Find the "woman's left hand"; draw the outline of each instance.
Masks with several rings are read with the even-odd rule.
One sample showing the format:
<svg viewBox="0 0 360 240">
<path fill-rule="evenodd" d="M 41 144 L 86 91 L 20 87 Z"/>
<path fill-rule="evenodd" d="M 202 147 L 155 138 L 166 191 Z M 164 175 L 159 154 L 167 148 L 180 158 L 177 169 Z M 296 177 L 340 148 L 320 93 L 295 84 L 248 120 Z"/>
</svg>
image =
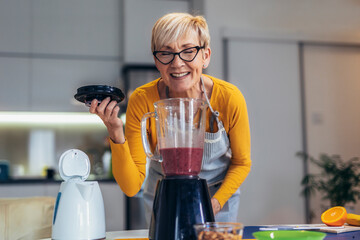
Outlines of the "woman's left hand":
<svg viewBox="0 0 360 240">
<path fill-rule="evenodd" d="M 212 206 L 214 215 L 215 215 L 221 210 L 221 206 L 219 202 L 216 198 L 212 198 L 211 201 Z"/>
</svg>

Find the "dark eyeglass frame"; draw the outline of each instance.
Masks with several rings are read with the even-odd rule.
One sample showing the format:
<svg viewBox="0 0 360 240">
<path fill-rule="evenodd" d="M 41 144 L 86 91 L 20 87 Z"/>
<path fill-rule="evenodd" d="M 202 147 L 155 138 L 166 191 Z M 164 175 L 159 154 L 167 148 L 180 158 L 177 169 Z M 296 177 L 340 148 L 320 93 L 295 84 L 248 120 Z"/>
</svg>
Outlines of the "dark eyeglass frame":
<svg viewBox="0 0 360 240">
<path fill-rule="evenodd" d="M 193 47 L 187 48 L 179 52 L 175 52 L 165 51 L 154 51 L 153 54 L 158 61 L 163 64 L 166 65 L 170 64 L 175 58 L 176 55 L 178 55 L 180 59 L 186 62 L 191 62 L 195 59 L 198 54 L 200 50 L 205 48 L 205 46 L 197 46 Z M 185 51 L 189 50 L 190 49 L 196 49 L 197 51 L 193 58 L 190 60 L 183 59 L 180 54 Z M 163 53 L 172 54 L 172 58 L 169 62 L 165 63 L 160 60 L 156 55 L 158 54 L 156 53 Z"/>
</svg>

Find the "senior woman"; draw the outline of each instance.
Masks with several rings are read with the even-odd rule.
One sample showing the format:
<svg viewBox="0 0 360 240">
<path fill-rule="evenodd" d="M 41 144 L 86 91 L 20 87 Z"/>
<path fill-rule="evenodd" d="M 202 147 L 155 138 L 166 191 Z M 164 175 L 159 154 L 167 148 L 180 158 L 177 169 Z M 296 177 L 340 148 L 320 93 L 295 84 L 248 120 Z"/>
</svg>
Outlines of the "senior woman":
<svg viewBox="0 0 360 240">
<path fill-rule="evenodd" d="M 185 13 L 170 13 L 160 18 L 153 27 L 152 31 L 151 48 L 153 52 L 155 64 L 160 73 L 161 77 L 136 89 L 129 98 L 126 116 L 125 134 L 123 130 L 123 122 L 118 118 L 119 108 L 115 101 L 105 100 L 98 105 L 97 100 L 93 100 L 89 111 L 96 114 L 102 119 L 108 130 L 111 144 L 114 177 L 124 193 L 129 196 L 133 196 L 140 190 L 146 176 L 146 156 L 142 147 L 140 123 L 142 117 L 145 113 L 154 111 L 153 103 L 162 99 L 173 98 L 194 98 L 206 100 L 208 104 L 204 152 L 202 169 L 199 176 L 206 179 L 209 185 L 212 205 L 216 221 L 236 221 L 238 212 L 240 187 L 251 169 L 250 148 L 250 135 L 247 110 L 245 100 L 238 88 L 227 82 L 202 73 L 209 66 L 211 54 L 209 30 L 205 19 L 200 16 L 195 16 Z M 157 181 L 164 176 L 160 164 L 155 161 L 151 161 L 144 189 L 145 205 L 148 213 L 146 218 L 149 219 Z M 147 131 L 151 147 L 155 150 L 156 144 L 155 123 L 151 121 Z"/>
</svg>

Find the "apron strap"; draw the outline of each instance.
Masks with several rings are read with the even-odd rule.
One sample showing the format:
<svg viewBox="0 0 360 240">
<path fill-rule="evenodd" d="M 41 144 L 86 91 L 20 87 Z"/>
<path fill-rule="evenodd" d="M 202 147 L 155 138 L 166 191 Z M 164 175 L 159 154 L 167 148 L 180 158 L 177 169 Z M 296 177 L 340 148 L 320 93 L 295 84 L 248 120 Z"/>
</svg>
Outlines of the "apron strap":
<svg viewBox="0 0 360 240">
<path fill-rule="evenodd" d="M 218 111 L 214 111 L 211 105 L 207 95 L 206 92 L 203 78 L 202 76 L 200 77 L 202 85 L 202 90 L 205 96 L 206 101 L 212 113 L 212 115 L 210 119 L 210 131 L 213 132 L 214 130 L 213 128 L 214 122 L 215 119 L 216 121 L 219 129 L 219 123 L 220 123 L 218 118 L 220 114 Z"/>
</svg>

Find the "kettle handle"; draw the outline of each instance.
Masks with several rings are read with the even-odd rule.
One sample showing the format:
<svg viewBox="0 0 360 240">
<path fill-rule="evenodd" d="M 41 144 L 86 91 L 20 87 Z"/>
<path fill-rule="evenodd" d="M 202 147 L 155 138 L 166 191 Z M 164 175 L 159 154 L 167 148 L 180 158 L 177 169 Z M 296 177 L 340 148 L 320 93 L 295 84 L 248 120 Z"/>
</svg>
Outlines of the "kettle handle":
<svg viewBox="0 0 360 240">
<path fill-rule="evenodd" d="M 149 113 L 145 113 L 141 121 L 141 135 L 143 147 L 146 155 L 149 159 L 154 160 L 160 162 L 162 162 L 162 159 L 160 155 L 156 155 L 151 151 L 149 143 L 147 136 L 147 131 L 146 127 L 147 119 L 151 117 L 157 118 L 156 117 L 156 113 L 154 112 L 147 112 Z"/>
</svg>

